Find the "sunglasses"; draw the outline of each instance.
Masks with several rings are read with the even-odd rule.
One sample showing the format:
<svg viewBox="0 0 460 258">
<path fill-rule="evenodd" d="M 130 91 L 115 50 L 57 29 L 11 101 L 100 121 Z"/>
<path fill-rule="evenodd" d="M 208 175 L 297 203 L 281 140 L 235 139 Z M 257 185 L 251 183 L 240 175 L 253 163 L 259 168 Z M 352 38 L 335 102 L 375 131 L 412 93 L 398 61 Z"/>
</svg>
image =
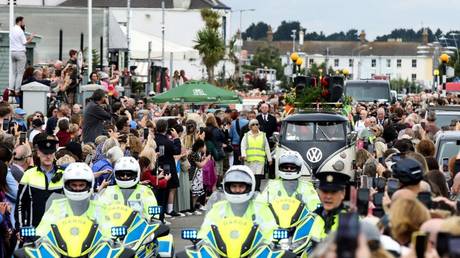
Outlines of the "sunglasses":
<svg viewBox="0 0 460 258">
<path fill-rule="evenodd" d="M 253 124 L 250 126 L 259 126 L 259 124 Z"/>
</svg>

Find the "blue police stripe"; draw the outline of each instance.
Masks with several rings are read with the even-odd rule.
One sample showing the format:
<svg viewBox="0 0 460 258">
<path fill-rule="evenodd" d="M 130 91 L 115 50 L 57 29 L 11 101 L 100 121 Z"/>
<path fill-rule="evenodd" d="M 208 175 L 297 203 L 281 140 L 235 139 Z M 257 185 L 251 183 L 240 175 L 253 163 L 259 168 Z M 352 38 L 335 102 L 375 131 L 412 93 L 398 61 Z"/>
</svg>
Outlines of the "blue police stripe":
<svg viewBox="0 0 460 258">
<path fill-rule="evenodd" d="M 299 240 L 308 236 L 311 230 L 314 223 L 314 219 L 312 218 L 307 221 L 308 222 L 301 224 L 299 229 L 298 227 L 293 238 L 293 242 L 295 242 Z"/>
</svg>

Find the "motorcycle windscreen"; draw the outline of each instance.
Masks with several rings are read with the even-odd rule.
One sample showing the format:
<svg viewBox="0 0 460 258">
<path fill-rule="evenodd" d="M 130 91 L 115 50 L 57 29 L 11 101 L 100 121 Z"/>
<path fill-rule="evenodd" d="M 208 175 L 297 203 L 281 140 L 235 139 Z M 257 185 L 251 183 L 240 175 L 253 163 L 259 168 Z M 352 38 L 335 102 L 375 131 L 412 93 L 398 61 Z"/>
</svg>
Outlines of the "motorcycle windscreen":
<svg viewBox="0 0 460 258">
<path fill-rule="evenodd" d="M 92 221 L 82 216 L 71 216 L 57 222 L 59 223 L 50 225 L 52 229 L 50 233 L 53 235 L 56 244 L 55 247 L 63 256 L 74 257 L 80 257 L 89 254 L 94 246 L 101 240 L 101 235 L 98 230 L 98 225 L 93 223 Z"/>
<path fill-rule="evenodd" d="M 305 209 L 303 204 L 298 200 L 294 198 L 290 197 L 281 197 L 276 199 L 271 202 L 271 208 L 274 214 L 277 221 L 279 227 L 285 229 L 289 229 L 295 226 L 302 221 L 298 219 L 308 215 L 308 211 Z"/>
<path fill-rule="evenodd" d="M 228 217 L 230 218 L 225 218 L 215 225 L 211 225 L 211 231 L 208 235 L 208 238 L 213 246 L 220 255 L 231 258 L 242 257 L 248 256 L 262 240 L 262 235 L 257 226 L 251 220 L 239 217 Z"/>
</svg>

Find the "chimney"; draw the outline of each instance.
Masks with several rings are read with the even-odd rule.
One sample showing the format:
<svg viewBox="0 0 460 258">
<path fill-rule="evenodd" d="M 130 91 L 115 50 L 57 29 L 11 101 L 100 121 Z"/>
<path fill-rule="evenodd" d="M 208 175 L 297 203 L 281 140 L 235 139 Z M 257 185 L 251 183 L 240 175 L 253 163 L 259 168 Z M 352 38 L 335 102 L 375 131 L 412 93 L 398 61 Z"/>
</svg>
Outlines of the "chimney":
<svg viewBox="0 0 460 258">
<path fill-rule="evenodd" d="M 422 39 L 422 43 L 423 45 L 427 45 L 429 42 L 429 37 L 427 28 L 423 28 Z"/>
<path fill-rule="evenodd" d="M 271 27 L 269 24 L 267 32 L 267 40 L 268 42 L 272 42 L 273 40 L 273 32 Z"/>
<path fill-rule="evenodd" d="M 303 46 L 304 42 L 304 36 L 305 34 L 304 29 L 300 29 L 299 34 L 299 47 Z"/>
<path fill-rule="evenodd" d="M 360 42 L 362 44 L 366 43 L 366 34 L 364 30 L 362 30 L 359 36 Z"/>
</svg>

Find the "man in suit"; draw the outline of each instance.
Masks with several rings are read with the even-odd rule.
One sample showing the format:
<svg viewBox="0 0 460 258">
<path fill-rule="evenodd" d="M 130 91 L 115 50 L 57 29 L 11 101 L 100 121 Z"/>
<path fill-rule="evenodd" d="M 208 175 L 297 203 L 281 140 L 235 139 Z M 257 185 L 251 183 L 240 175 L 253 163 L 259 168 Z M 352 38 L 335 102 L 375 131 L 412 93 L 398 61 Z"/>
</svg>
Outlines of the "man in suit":
<svg viewBox="0 0 460 258">
<path fill-rule="evenodd" d="M 273 149 L 275 144 L 274 142 L 270 140 L 277 128 L 277 121 L 275 117 L 273 115 L 269 114 L 270 107 L 268 103 L 262 103 L 260 107 L 260 112 L 261 112 L 256 118 L 259 122 L 260 128 L 259 126 L 260 131 L 264 132 L 269 142 L 270 149 Z M 275 170 L 274 163 L 271 165 L 266 164 L 265 169 L 266 173 L 268 170 L 269 178 L 274 179 L 275 177 Z"/>
<path fill-rule="evenodd" d="M 260 107 L 260 111 L 261 113 L 257 116 L 257 120 L 259 121 L 261 131 L 265 132 L 267 139 L 271 139 L 270 138 L 276 130 L 277 128 L 277 122 L 275 117 L 269 113 L 270 108 L 268 103 L 262 103 Z M 271 143 L 269 147 L 273 147 Z"/>
</svg>

